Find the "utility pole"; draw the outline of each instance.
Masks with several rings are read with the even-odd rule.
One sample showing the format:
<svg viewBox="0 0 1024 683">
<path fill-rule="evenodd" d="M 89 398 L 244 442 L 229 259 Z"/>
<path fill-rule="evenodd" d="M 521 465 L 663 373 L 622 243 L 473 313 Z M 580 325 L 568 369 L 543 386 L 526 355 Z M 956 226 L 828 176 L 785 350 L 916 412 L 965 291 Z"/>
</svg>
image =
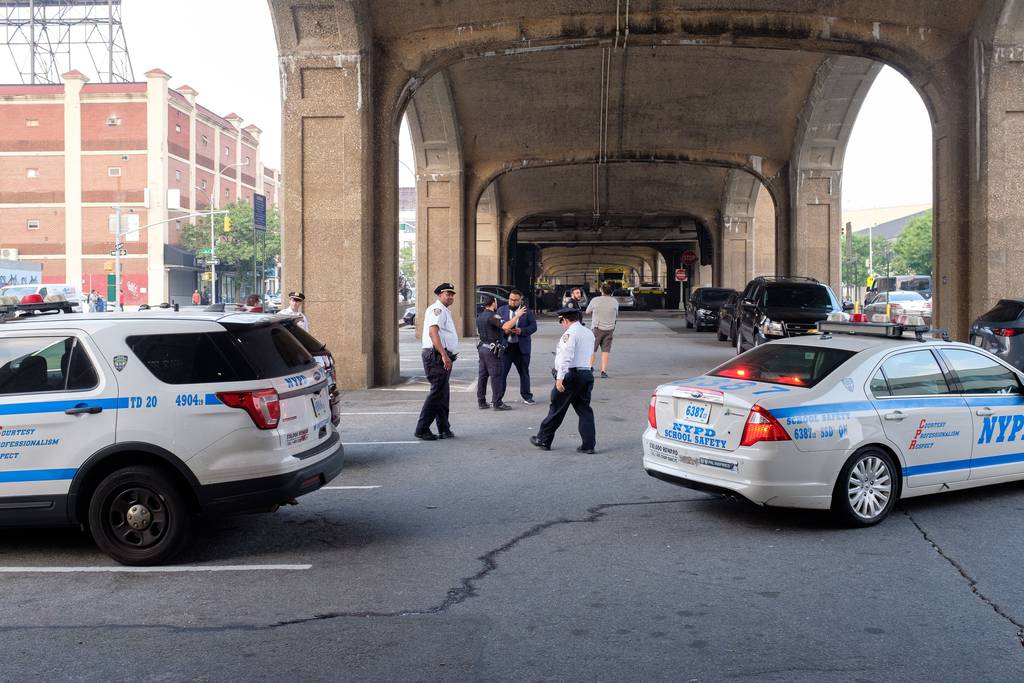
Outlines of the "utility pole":
<svg viewBox="0 0 1024 683">
<path fill-rule="evenodd" d="M 114 294 L 115 298 L 114 304 L 115 308 L 120 302 L 121 281 L 121 253 L 123 246 L 123 240 L 120 203 L 114 207 L 116 224 L 115 233 L 115 290 Z"/>
</svg>

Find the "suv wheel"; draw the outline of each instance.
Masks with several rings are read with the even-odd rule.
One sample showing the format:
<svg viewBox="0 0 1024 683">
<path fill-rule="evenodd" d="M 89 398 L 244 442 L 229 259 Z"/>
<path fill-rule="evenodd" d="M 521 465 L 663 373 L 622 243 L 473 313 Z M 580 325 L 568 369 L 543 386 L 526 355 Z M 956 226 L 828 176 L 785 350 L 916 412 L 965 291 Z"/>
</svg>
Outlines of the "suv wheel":
<svg viewBox="0 0 1024 683">
<path fill-rule="evenodd" d="M 127 565 L 154 565 L 168 560 L 186 545 L 190 536 L 192 519 L 190 510 L 185 499 L 171 480 L 157 469 L 147 466 L 132 466 L 116 470 L 101 481 L 90 499 L 88 519 L 91 533 L 98 547 L 119 563 Z"/>
<path fill-rule="evenodd" d="M 685 326 L 688 330 L 693 328 L 693 324 L 691 323 L 689 318 L 689 314 L 688 313 L 684 315 L 685 322 Z"/>
<path fill-rule="evenodd" d="M 727 335 L 722 333 L 721 330 L 720 326 L 716 329 L 717 335 L 717 339 L 719 342 L 723 342 L 728 340 L 728 336 Z"/>
<path fill-rule="evenodd" d="M 738 325 L 736 329 L 735 340 L 735 346 L 737 355 L 743 354 L 742 341 L 742 330 Z"/>
</svg>

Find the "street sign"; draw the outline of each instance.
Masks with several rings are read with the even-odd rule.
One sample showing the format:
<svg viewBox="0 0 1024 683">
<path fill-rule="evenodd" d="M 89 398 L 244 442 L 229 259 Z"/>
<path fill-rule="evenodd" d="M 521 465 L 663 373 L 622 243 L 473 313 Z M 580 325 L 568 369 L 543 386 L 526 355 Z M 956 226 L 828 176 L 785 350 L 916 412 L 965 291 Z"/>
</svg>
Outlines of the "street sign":
<svg viewBox="0 0 1024 683">
<path fill-rule="evenodd" d="M 127 250 L 122 248 L 118 249 L 117 249 L 110 252 L 110 256 L 117 256 L 119 251 L 120 252 L 119 256 L 127 256 L 128 254 Z"/>
<path fill-rule="evenodd" d="M 683 268 L 680 268 L 675 271 L 675 277 L 676 281 L 685 282 L 688 278 L 687 270 Z"/>
<path fill-rule="evenodd" d="M 253 193 L 253 224 L 255 229 L 259 231 L 266 231 L 266 196 L 258 193 Z"/>
<path fill-rule="evenodd" d="M 125 246 L 124 242 L 120 242 L 115 245 L 115 249 L 121 250 L 124 249 L 124 245 Z"/>
<path fill-rule="evenodd" d="M 211 249 L 200 249 L 196 251 L 197 256 L 198 255 L 210 255 L 211 253 Z"/>
<path fill-rule="evenodd" d="M 219 259 L 210 259 L 212 260 L 207 260 L 206 263 L 208 265 L 220 265 L 220 263 Z"/>
<path fill-rule="evenodd" d="M 685 265 L 692 265 L 697 262 L 698 258 L 697 254 L 693 250 L 688 250 L 683 252 L 682 256 L 682 260 Z"/>
</svg>

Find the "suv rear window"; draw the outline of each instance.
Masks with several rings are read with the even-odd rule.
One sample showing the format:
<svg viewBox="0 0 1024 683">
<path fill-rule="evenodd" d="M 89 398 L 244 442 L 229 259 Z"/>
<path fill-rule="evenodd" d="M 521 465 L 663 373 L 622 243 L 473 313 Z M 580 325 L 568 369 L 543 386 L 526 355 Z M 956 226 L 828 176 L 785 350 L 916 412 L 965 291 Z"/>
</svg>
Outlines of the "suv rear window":
<svg viewBox="0 0 1024 683">
<path fill-rule="evenodd" d="M 720 304 L 726 301 L 730 295 L 734 294 L 734 291 L 730 289 L 702 289 L 697 295 L 698 302 L 699 301 L 710 304 Z"/>
<path fill-rule="evenodd" d="M 812 284 L 773 284 L 765 288 L 764 307 L 814 308 L 833 308 L 833 300 L 828 289 L 824 286 Z"/>
<path fill-rule="evenodd" d="M 805 387 L 813 387 L 856 353 L 852 351 L 830 348 L 820 348 L 791 344 L 769 344 L 754 349 L 741 356 L 722 365 L 708 373 L 713 376 L 725 377 L 776 384 Z"/>
<path fill-rule="evenodd" d="M 131 336 L 126 339 L 128 346 L 156 378 L 168 384 L 183 384 L 248 381 L 278 377 L 307 369 L 315 363 L 311 355 L 291 333 L 280 325 L 225 325 L 227 331 L 210 333 L 191 333 Z"/>
<path fill-rule="evenodd" d="M 1000 300 L 994 308 L 980 316 L 979 320 L 986 322 L 1009 322 L 1018 320 L 1024 310 L 1024 303 L 1008 300 Z"/>
</svg>

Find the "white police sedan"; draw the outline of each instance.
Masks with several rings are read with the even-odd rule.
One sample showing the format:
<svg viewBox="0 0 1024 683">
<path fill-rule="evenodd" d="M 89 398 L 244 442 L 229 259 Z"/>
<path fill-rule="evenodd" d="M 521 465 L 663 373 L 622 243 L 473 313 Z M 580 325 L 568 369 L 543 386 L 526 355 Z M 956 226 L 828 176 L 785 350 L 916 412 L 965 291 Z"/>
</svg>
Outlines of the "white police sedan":
<svg viewBox="0 0 1024 683">
<path fill-rule="evenodd" d="M 831 510 L 854 527 L 877 524 L 891 512 L 896 499 L 1024 479 L 1024 375 L 987 352 L 968 345 L 916 337 L 894 324 L 821 323 L 821 335 L 776 341 L 753 349 L 703 375 L 659 386 L 650 400 L 649 425 L 643 437 L 644 467 L 652 477 L 694 489 L 740 495 L 760 505 Z"/>
</svg>

